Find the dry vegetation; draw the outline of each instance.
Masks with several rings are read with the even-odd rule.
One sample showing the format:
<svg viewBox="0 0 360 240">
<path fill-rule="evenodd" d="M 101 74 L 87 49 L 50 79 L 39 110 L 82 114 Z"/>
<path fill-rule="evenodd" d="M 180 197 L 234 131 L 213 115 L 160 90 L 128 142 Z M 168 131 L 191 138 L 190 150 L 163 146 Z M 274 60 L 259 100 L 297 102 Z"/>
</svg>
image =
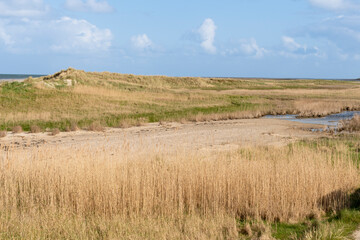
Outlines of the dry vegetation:
<svg viewBox="0 0 360 240">
<path fill-rule="evenodd" d="M 7 132 L 5 131 L 0 131 L 0 138 L 6 137 L 7 136 Z"/>
<path fill-rule="evenodd" d="M 40 127 L 36 125 L 32 125 L 30 128 L 30 133 L 40 133 L 41 132 L 41 128 Z"/>
<path fill-rule="evenodd" d="M 338 143 L 331 148 L 320 146 L 315 148 L 304 145 L 297 145 L 281 148 L 263 148 L 243 149 L 233 152 L 225 152 L 208 155 L 200 155 L 196 153 L 179 153 L 171 156 L 153 153 L 142 156 L 128 155 L 125 149 L 102 150 L 83 147 L 70 152 L 60 148 L 45 148 L 2 152 L 3 159 L 0 166 L 0 235 L 10 238 L 89 238 L 166 239 L 173 238 L 202 239 L 239 238 L 244 230 L 239 224 L 238 220 L 255 219 L 273 222 L 298 222 L 307 217 L 341 209 L 348 205 L 348 194 L 359 186 L 359 171 L 347 147 L 343 144 Z M 265 226 L 257 235 L 269 234 L 270 228 Z M 254 225 L 251 232 L 256 232 Z"/>
<path fill-rule="evenodd" d="M 20 133 L 23 132 L 23 131 L 22 127 L 18 125 L 19 126 L 15 126 L 12 128 L 12 132 L 16 134 L 16 133 Z"/>
<path fill-rule="evenodd" d="M 339 130 L 343 130 L 347 131 L 352 132 L 360 131 L 360 115 L 355 115 L 352 119 L 348 120 L 342 120 L 339 124 Z"/>
<path fill-rule="evenodd" d="M 59 134 L 60 132 L 61 131 L 57 128 L 51 130 L 51 135 L 54 136 Z"/>
<path fill-rule="evenodd" d="M 88 129 L 93 122 L 97 122 L 104 127 L 126 127 L 148 122 L 171 121 L 201 121 L 238 118 L 254 118 L 268 114 L 275 114 L 296 113 L 302 116 L 321 116 L 345 110 L 351 110 L 360 109 L 360 82 L 349 82 L 318 80 L 285 80 L 249 79 L 188 78 L 156 76 L 137 76 L 104 72 L 100 73 L 79 71 L 70 68 L 50 76 L 41 78 L 29 79 L 23 82 L 4 83 L 0 85 L 0 95 L 2 103 L 0 107 L 0 129 L 10 129 L 14 126 L 21 125 L 25 131 L 30 131 L 31 125 L 36 125 L 43 129 L 52 129 L 69 130 L 72 123 L 76 124 L 79 128 Z"/>
</svg>

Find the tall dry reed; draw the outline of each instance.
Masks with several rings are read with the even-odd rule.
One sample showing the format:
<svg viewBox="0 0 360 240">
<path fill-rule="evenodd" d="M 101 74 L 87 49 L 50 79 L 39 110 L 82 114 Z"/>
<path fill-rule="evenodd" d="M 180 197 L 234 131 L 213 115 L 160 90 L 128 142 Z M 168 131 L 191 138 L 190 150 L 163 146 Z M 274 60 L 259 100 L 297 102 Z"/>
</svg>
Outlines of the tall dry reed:
<svg viewBox="0 0 360 240">
<path fill-rule="evenodd" d="M 267 148 L 243 150 L 235 152 L 200 155 L 194 153 L 178 154 L 174 156 L 164 156 L 154 153 L 147 156 L 129 156 L 121 150 L 101 148 L 95 150 L 85 147 L 78 149 L 47 148 L 22 151 L 2 152 L 0 168 L 0 212 L 27 214 L 36 212 L 57 213 L 65 213 L 77 216 L 94 216 L 111 217 L 118 216 L 134 218 L 147 216 L 164 217 L 176 217 L 184 215 L 198 215 L 207 216 L 225 214 L 239 218 L 260 218 L 272 221 L 299 220 L 312 213 L 341 208 L 346 205 L 347 193 L 359 185 L 359 172 L 347 154 L 339 154 L 299 146 L 291 148 Z"/>
</svg>

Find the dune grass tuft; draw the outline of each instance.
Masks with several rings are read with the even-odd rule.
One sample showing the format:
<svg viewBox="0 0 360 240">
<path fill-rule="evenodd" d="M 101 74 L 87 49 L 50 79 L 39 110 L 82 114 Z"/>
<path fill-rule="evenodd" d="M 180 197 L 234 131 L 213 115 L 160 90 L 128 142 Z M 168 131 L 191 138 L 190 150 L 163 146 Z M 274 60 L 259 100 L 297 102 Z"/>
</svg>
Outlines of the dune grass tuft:
<svg viewBox="0 0 360 240">
<path fill-rule="evenodd" d="M 18 125 L 19 126 L 15 126 L 12 128 L 12 132 L 15 134 L 18 133 L 22 133 L 23 131 L 22 127 Z"/>
<path fill-rule="evenodd" d="M 6 137 L 7 135 L 7 131 L 0 131 L 0 138 Z"/>
<path fill-rule="evenodd" d="M 60 130 L 57 128 L 51 130 L 51 134 L 50 135 L 54 136 L 60 134 Z"/>
<path fill-rule="evenodd" d="M 94 122 L 89 125 L 88 130 L 90 131 L 101 132 L 105 130 L 105 129 L 101 123 L 97 121 L 98 122 Z"/>
<path fill-rule="evenodd" d="M 30 132 L 33 133 L 40 133 L 41 132 L 41 128 L 40 127 L 36 125 L 32 125 L 30 128 Z"/>
</svg>

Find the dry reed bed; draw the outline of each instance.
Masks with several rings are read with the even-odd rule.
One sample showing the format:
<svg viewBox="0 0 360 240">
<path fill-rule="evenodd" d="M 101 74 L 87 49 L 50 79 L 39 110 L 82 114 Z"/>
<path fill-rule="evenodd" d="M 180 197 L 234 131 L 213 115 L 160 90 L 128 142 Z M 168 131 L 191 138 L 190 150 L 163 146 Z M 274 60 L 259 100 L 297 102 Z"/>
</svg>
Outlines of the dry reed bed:
<svg viewBox="0 0 360 240">
<path fill-rule="evenodd" d="M 343 130 L 353 132 L 360 131 L 360 115 L 355 115 L 353 118 L 348 120 L 344 120 L 340 121 L 339 126 L 339 130 Z"/>
<path fill-rule="evenodd" d="M 272 221 L 288 221 L 300 220 L 310 214 L 342 208 L 347 204 L 347 193 L 357 187 L 360 179 L 358 170 L 346 153 L 340 154 L 303 147 L 283 148 L 266 148 L 242 150 L 236 152 L 211 154 L 202 156 L 192 153 L 180 153 L 175 156 L 166 156 L 156 153 L 145 156 L 130 156 L 121 149 L 105 150 L 100 148 L 96 151 L 85 147 L 78 149 L 35 149 L 30 153 L 26 151 L 1 152 L 0 183 L 0 212 L 11 214 L 48 213 L 69 214 L 81 217 L 90 216 L 135 218 L 147 216 L 162 217 L 176 217 L 190 215 L 212 216 L 222 214 L 239 218 L 260 218 Z"/>
<path fill-rule="evenodd" d="M 339 113 L 346 110 L 349 111 L 353 111 L 360 110 L 360 101 L 356 100 L 358 101 L 352 100 L 353 101 L 345 100 L 346 101 L 339 99 L 335 100 L 320 100 L 316 101 L 312 100 L 300 100 L 295 102 L 294 105 L 296 109 L 296 112 L 302 117 L 321 117 L 332 114 L 337 113 Z"/>
</svg>

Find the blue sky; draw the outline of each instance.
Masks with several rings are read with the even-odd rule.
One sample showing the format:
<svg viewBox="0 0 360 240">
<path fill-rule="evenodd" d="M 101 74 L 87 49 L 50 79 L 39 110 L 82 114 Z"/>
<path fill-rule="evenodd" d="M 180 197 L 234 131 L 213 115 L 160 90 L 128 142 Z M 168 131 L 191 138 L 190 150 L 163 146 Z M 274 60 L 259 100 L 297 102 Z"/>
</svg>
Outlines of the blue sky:
<svg viewBox="0 0 360 240">
<path fill-rule="evenodd" d="M 217 0 L 175 1 L 155 0 L 151 1 L 139 0 L 126 1 L 115 0 L 0 0 L 0 73 L 52 73 L 70 66 L 88 71 L 105 71 L 152 75 L 189 76 L 267 77 L 347 78 L 360 78 L 360 0 L 354 0 Z"/>
</svg>

